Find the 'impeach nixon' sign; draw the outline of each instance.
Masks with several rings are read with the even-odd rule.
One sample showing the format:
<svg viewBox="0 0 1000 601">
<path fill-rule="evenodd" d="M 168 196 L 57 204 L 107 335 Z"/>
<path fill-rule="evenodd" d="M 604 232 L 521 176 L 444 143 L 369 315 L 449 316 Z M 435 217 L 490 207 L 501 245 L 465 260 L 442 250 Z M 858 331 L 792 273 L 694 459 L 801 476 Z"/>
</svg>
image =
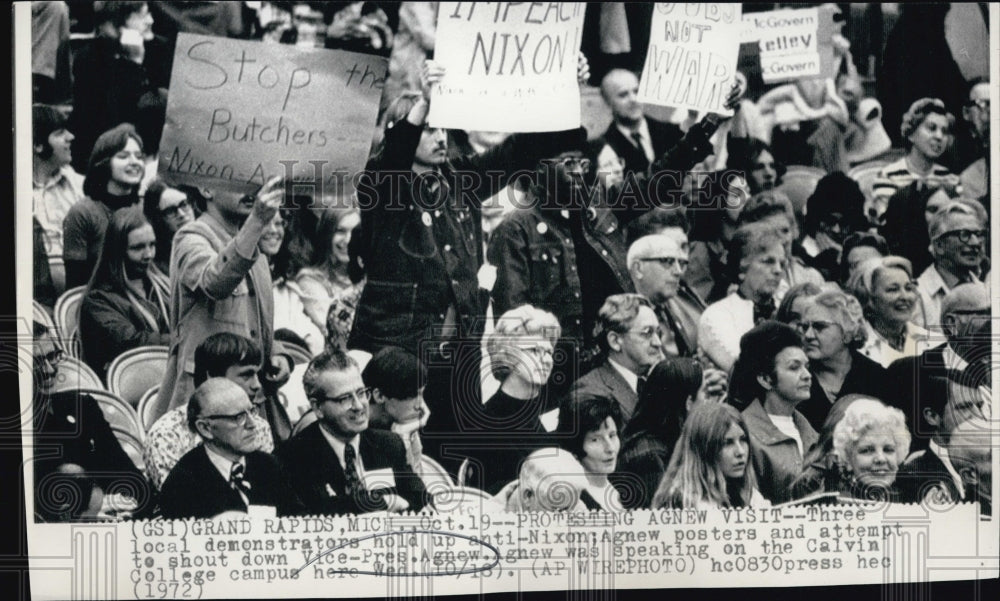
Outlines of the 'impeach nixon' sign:
<svg viewBox="0 0 1000 601">
<path fill-rule="evenodd" d="M 813 77 L 821 75 L 820 39 L 819 30 L 820 19 L 818 9 L 805 9 L 783 10 L 748 14 L 743 16 L 744 26 L 743 42 L 757 42 L 759 49 L 763 82 L 768 83 L 777 83 L 796 79 L 802 77 Z"/>
<path fill-rule="evenodd" d="M 453 4 L 441 3 L 438 16 L 434 60 L 444 66 L 446 72 L 440 84 L 433 89 L 428 121 L 435 127 L 508 132 L 553 131 L 578 127 L 581 121 L 580 98 L 576 74 L 585 5 L 581 3 L 554 2 L 550 3 L 483 3 L 461 2 Z"/>
<path fill-rule="evenodd" d="M 741 23 L 741 8 L 739 4 L 703 3 L 657 3 L 653 14 L 650 42 L 639 89 L 639 100 L 646 103 L 700 111 L 709 111 L 727 115 L 732 113 L 722 108 L 735 76 L 739 48 Z"/>
<path fill-rule="evenodd" d="M 274 175 L 288 176 L 289 168 L 294 179 L 336 189 L 364 167 L 369 150 L 386 72 L 385 58 L 333 50 L 311 49 L 181 33 L 177 39 L 165 125 L 159 153 L 158 174 L 169 182 L 243 193 L 254 190 Z"/>
</svg>

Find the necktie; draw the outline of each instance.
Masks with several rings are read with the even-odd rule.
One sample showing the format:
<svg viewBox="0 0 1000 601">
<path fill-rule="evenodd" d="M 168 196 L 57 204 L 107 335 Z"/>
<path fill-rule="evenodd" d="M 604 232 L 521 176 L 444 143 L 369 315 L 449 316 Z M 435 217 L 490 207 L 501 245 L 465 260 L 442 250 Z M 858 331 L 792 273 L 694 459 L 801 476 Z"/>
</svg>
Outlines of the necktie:
<svg viewBox="0 0 1000 601">
<path fill-rule="evenodd" d="M 349 496 L 354 497 L 365 490 L 357 470 L 356 459 L 356 452 L 352 445 L 346 444 L 344 454 L 345 467 L 346 491 Z"/>
<path fill-rule="evenodd" d="M 230 474 L 230 484 L 233 489 L 240 493 L 245 497 L 248 503 L 251 487 L 250 483 L 245 480 L 245 467 L 239 462 L 234 462 L 231 467 Z"/>
<path fill-rule="evenodd" d="M 641 398 L 643 394 L 647 380 L 647 376 L 639 376 L 637 380 L 637 398 Z"/>
<path fill-rule="evenodd" d="M 646 159 L 647 161 L 651 161 L 651 157 L 647 152 L 646 148 L 643 143 L 643 135 L 637 131 L 632 133 L 631 137 L 633 141 L 639 150 Z"/>
</svg>

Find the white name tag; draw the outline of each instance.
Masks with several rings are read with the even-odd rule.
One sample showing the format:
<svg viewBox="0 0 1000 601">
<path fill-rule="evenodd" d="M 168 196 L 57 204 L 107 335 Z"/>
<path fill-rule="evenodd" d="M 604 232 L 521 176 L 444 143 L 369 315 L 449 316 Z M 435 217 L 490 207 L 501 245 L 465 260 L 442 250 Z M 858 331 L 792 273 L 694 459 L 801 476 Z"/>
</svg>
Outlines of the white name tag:
<svg viewBox="0 0 1000 601">
<path fill-rule="evenodd" d="M 374 470 L 366 470 L 364 475 L 365 487 L 368 491 L 373 491 L 381 489 L 396 488 L 394 473 L 391 468 L 385 468 Z"/>
</svg>

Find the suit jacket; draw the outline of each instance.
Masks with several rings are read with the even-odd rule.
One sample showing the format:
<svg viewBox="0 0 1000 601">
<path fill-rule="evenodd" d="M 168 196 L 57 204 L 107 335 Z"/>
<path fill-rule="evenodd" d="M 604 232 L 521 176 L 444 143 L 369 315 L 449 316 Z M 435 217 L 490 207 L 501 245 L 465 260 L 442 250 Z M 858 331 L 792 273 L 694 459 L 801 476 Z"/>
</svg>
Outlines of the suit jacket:
<svg viewBox="0 0 1000 601">
<path fill-rule="evenodd" d="M 354 514 L 387 509 L 381 495 L 389 493 L 397 494 L 409 503 L 409 511 L 419 511 L 429 502 L 424 484 L 409 466 L 403 442 L 396 434 L 370 428 L 360 434 L 359 451 L 365 473 L 369 474 L 376 470 L 392 469 L 395 487 L 369 492 L 368 498 L 354 499 L 346 493 L 346 478 L 339 459 L 320 429 L 320 422 L 315 422 L 296 436 L 287 441 L 277 454 L 296 492 L 304 503 L 309 514 L 325 515 Z"/>
<path fill-rule="evenodd" d="M 247 507 L 240 495 L 213 465 L 203 444 L 199 445 L 183 456 L 165 480 L 161 491 L 160 506 L 163 517 L 168 519 L 189 518 L 210 518 L 227 511 L 247 512 Z M 250 504 L 276 507 L 277 516 L 304 515 L 305 508 L 289 485 L 276 459 L 267 453 L 255 451 L 246 456 L 245 479 L 251 487 L 247 496 Z"/>
<path fill-rule="evenodd" d="M 915 458 L 901 466 L 897 475 L 896 484 L 900 491 L 902 503 L 921 503 L 927 498 L 937 504 L 948 502 L 957 502 L 962 499 L 962 495 L 940 457 L 929 448 Z"/>
<path fill-rule="evenodd" d="M 613 399 L 619 403 L 623 416 L 623 425 L 629 422 L 635 410 L 638 399 L 638 396 L 625 379 L 606 358 L 602 363 L 579 379 L 572 387 L 564 403 L 571 403 L 576 399 L 588 395 L 598 395 Z M 560 411 L 567 410 L 566 404 Z"/>
<path fill-rule="evenodd" d="M 157 416 L 186 403 L 194 389 L 194 351 L 203 340 L 215 333 L 230 332 L 256 341 L 262 352 L 262 365 L 270 360 L 273 340 L 273 306 L 272 283 L 266 257 L 255 248 L 253 259 L 242 257 L 236 250 L 235 238 L 211 215 L 207 213 L 177 231 L 172 246 L 170 316 L 173 329 L 167 366 L 158 399 Z"/>
<path fill-rule="evenodd" d="M 649 168 L 651 163 L 645 155 L 644 151 L 639 148 L 619 130 L 613 121 L 603 135 L 604 143 L 611 147 L 618 156 L 624 159 L 625 163 L 624 170 L 626 174 L 635 173 L 645 173 Z M 659 157 L 672 148 L 684 135 L 679 126 L 646 117 L 649 132 L 654 152 L 654 158 Z"/>
</svg>

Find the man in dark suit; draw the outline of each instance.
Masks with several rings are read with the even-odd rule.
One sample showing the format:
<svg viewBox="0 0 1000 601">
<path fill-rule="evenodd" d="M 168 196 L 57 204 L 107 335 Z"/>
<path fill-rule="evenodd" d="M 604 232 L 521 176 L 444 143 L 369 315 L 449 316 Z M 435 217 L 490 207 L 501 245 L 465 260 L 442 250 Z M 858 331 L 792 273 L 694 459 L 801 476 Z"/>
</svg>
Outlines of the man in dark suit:
<svg viewBox="0 0 1000 601">
<path fill-rule="evenodd" d="M 291 481 L 292 486 L 305 504 L 309 514 L 353 514 L 377 511 L 419 511 L 427 503 L 426 492 L 422 482 L 409 466 L 404 445 L 399 436 L 391 432 L 369 428 L 369 404 L 372 394 L 365 386 L 356 363 L 342 351 L 323 352 L 313 359 L 303 378 L 304 390 L 319 419 L 287 442 L 279 451 L 278 455 Z"/>
<path fill-rule="evenodd" d="M 598 163 L 602 164 L 613 155 L 624 161 L 624 174 L 646 174 L 655 159 L 673 147 L 683 136 L 681 129 L 676 125 L 655 120 L 644 115 L 642 105 L 638 100 L 639 80 L 633 72 L 622 69 L 614 69 L 605 76 L 601 84 L 601 96 L 612 111 L 612 122 L 601 139 L 603 144 L 598 155 Z"/>
<path fill-rule="evenodd" d="M 988 289 L 981 283 L 969 283 L 956 286 L 942 299 L 940 321 L 947 339 L 945 343 L 925 351 L 922 355 L 899 359 L 888 367 L 888 381 L 898 383 L 896 396 L 889 396 L 884 400 L 907 413 L 907 422 L 913 425 L 920 424 L 923 417 L 915 403 L 926 391 L 930 377 L 950 380 L 949 388 L 951 396 L 959 396 L 963 405 L 980 405 L 990 397 L 990 355 L 991 335 L 990 298 Z M 927 432 L 914 431 L 911 450 L 921 450 L 928 447 Z"/>
<path fill-rule="evenodd" d="M 210 518 L 225 512 L 239 512 L 261 517 L 296 515 L 304 514 L 304 507 L 291 489 L 276 459 L 270 455 L 256 450 L 258 443 L 255 431 L 254 407 L 244 390 L 237 384 L 225 378 L 210 378 L 197 388 L 187 406 L 188 424 L 202 439 L 202 443 L 184 455 L 166 478 L 161 491 L 160 508 L 164 518 Z"/>
<path fill-rule="evenodd" d="M 599 312 L 597 329 L 599 343 L 607 358 L 574 384 L 559 411 L 565 411 L 578 398 L 594 395 L 615 399 L 622 409 L 623 423 L 628 423 L 635 409 L 641 385 L 652 366 L 664 358 L 662 349 L 660 325 L 652 304 L 647 298 L 635 293 L 609 295 Z"/>
<path fill-rule="evenodd" d="M 35 391 L 33 424 L 34 430 L 33 460 L 35 483 L 35 511 L 37 519 L 54 522 L 96 517 L 104 508 L 104 494 L 119 493 L 136 500 L 133 514 L 142 514 L 151 496 L 151 488 L 145 478 L 122 448 L 97 402 L 90 396 L 74 390 L 53 391 L 60 376 L 58 365 L 66 358 L 46 326 L 39 321 L 33 321 L 33 371 Z"/>
</svg>

